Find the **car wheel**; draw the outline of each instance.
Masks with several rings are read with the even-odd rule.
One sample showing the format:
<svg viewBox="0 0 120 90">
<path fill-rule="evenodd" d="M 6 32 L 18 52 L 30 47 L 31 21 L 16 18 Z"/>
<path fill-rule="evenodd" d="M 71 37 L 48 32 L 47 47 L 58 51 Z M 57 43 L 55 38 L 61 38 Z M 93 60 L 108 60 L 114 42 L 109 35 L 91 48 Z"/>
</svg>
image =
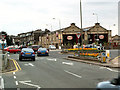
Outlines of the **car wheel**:
<svg viewBox="0 0 120 90">
<path fill-rule="evenodd" d="M 19 58 L 19 61 L 22 61 L 22 58 Z"/>
<path fill-rule="evenodd" d="M 33 61 L 35 61 L 35 58 L 33 58 Z"/>
</svg>

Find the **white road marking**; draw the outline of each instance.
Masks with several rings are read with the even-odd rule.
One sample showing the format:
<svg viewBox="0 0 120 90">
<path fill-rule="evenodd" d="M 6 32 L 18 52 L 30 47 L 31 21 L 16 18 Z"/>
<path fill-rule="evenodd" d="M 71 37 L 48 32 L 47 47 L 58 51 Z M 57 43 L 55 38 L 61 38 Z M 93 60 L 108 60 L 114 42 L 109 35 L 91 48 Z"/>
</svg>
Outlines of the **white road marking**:
<svg viewBox="0 0 120 90">
<path fill-rule="evenodd" d="M 100 69 L 106 69 L 113 72 L 117 72 L 118 74 L 119 71 L 111 69 L 111 68 L 104 67 L 100 67 Z"/>
<path fill-rule="evenodd" d="M 82 76 L 80 76 L 71 72 L 70 72 L 66 70 L 64 70 L 65 72 L 74 76 L 80 78 L 82 78 Z"/>
<path fill-rule="evenodd" d="M 27 63 L 29 64 L 23 64 L 27 66 L 33 66 L 31 67 L 35 66 L 31 63 Z"/>
<path fill-rule="evenodd" d="M 15 82 L 18 87 L 18 81 L 15 81 Z"/>
<path fill-rule="evenodd" d="M 15 72 L 12 73 L 15 75 Z"/>
<path fill-rule="evenodd" d="M 47 58 L 47 60 L 52 61 L 57 61 L 57 59 L 53 59 Z"/>
<path fill-rule="evenodd" d="M 14 76 L 14 79 L 16 79 L 16 76 Z"/>
<path fill-rule="evenodd" d="M 35 66 L 31 63 L 29 63 L 30 66 Z"/>
<path fill-rule="evenodd" d="M 71 62 L 62 62 L 62 64 L 70 65 L 72 66 L 75 65 Z"/>
<path fill-rule="evenodd" d="M 4 78 L 3 80 L 2 76 L 0 76 L 1 80 L 1 84 L 0 89 L 4 89 Z"/>
<path fill-rule="evenodd" d="M 30 84 L 31 82 L 31 80 L 27 81 L 19 81 L 20 83 L 31 86 L 36 87 L 39 89 L 42 88 L 38 85 Z"/>
</svg>

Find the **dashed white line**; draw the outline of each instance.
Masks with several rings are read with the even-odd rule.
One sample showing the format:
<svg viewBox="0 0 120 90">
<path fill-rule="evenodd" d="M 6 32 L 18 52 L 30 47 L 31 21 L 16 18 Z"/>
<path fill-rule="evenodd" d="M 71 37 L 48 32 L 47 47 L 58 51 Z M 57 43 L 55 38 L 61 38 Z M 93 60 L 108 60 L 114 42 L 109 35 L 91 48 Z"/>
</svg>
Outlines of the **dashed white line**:
<svg viewBox="0 0 120 90">
<path fill-rule="evenodd" d="M 31 63 L 28 64 L 33 67 L 34 65 Z"/>
<path fill-rule="evenodd" d="M 49 59 L 49 58 L 46 60 L 53 61 L 57 61 L 57 59 Z"/>
<path fill-rule="evenodd" d="M 62 62 L 62 64 L 70 65 L 73 66 L 74 64 L 70 62 Z"/>
<path fill-rule="evenodd" d="M 15 75 L 15 72 L 12 73 Z"/>
<path fill-rule="evenodd" d="M 64 70 L 65 72 L 74 76 L 80 78 L 82 78 L 82 76 L 80 76 L 71 72 L 70 72 L 66 70 Z"/>
<path fill-rule="evenodd" d="M 15 81 L 15 82 L 18 87 L 18 81 Z"/>
<path fill-rule="evenodd" d="M 3 89 L 4 89 L 4 80 L 1 76 L 1 87 L 0 88 Z"/>
<path fill-rule="evenodd" d="M 14 76 L 14 79 L 16 79 L 16 76 Z"/>
</svg>

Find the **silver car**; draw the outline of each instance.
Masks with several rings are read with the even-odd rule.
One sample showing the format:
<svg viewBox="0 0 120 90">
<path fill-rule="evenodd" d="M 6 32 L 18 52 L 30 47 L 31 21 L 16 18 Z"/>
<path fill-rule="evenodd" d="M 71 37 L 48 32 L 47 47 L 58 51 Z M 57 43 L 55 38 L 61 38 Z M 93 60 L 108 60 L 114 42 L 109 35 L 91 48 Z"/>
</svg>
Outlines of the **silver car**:
<svg viewBox="0 0 120 90">
<path fill-rule="evenodd" d="M 97 88 L 97 90 L 120 90 L 120 75 L 118 78 L 114 78 L 114 79 L 110 81 L 106 81 L 98 83 Z"/>
</svg>

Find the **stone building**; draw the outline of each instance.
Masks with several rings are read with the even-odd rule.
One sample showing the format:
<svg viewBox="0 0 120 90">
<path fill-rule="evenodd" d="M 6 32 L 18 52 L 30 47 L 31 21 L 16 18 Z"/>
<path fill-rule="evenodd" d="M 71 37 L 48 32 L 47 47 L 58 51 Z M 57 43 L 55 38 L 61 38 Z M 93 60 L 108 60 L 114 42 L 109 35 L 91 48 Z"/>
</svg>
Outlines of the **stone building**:
<svg viewBox="0 0 120 90">
<path fill-rule="evenodd" d="M 90 27 L 84 28 L 82 30 L 78 27 L 74 24 L 76 23 L 72 23 L 70 26 L 59 30 L 55 30 L 57 31 L 47 33 L 39 37 L 39 45 L 43 45 L 41 46 L 48 48 L 51 44 L 56 46 L 58 48 L 60 46 L 69 46 L 74 47 L 72 46 L 78 43 L 78 40 L 80 43 L 80 45 L 83 41 L 83 44 L 89 44 L 96 43 L 100 44 L 101 43 L 103 44 L 109 42 L 111 39 L 111 30 L 108 30 L 101 26 L 100 23 L 95 23 L 95 25 Z M 77 34 L 80 33 L 81 36 L 80 36 L 79 40 L 78 39 L 76 35 Z M 82 36 L 82 39 L 81 37 Z"/>
</svg>

